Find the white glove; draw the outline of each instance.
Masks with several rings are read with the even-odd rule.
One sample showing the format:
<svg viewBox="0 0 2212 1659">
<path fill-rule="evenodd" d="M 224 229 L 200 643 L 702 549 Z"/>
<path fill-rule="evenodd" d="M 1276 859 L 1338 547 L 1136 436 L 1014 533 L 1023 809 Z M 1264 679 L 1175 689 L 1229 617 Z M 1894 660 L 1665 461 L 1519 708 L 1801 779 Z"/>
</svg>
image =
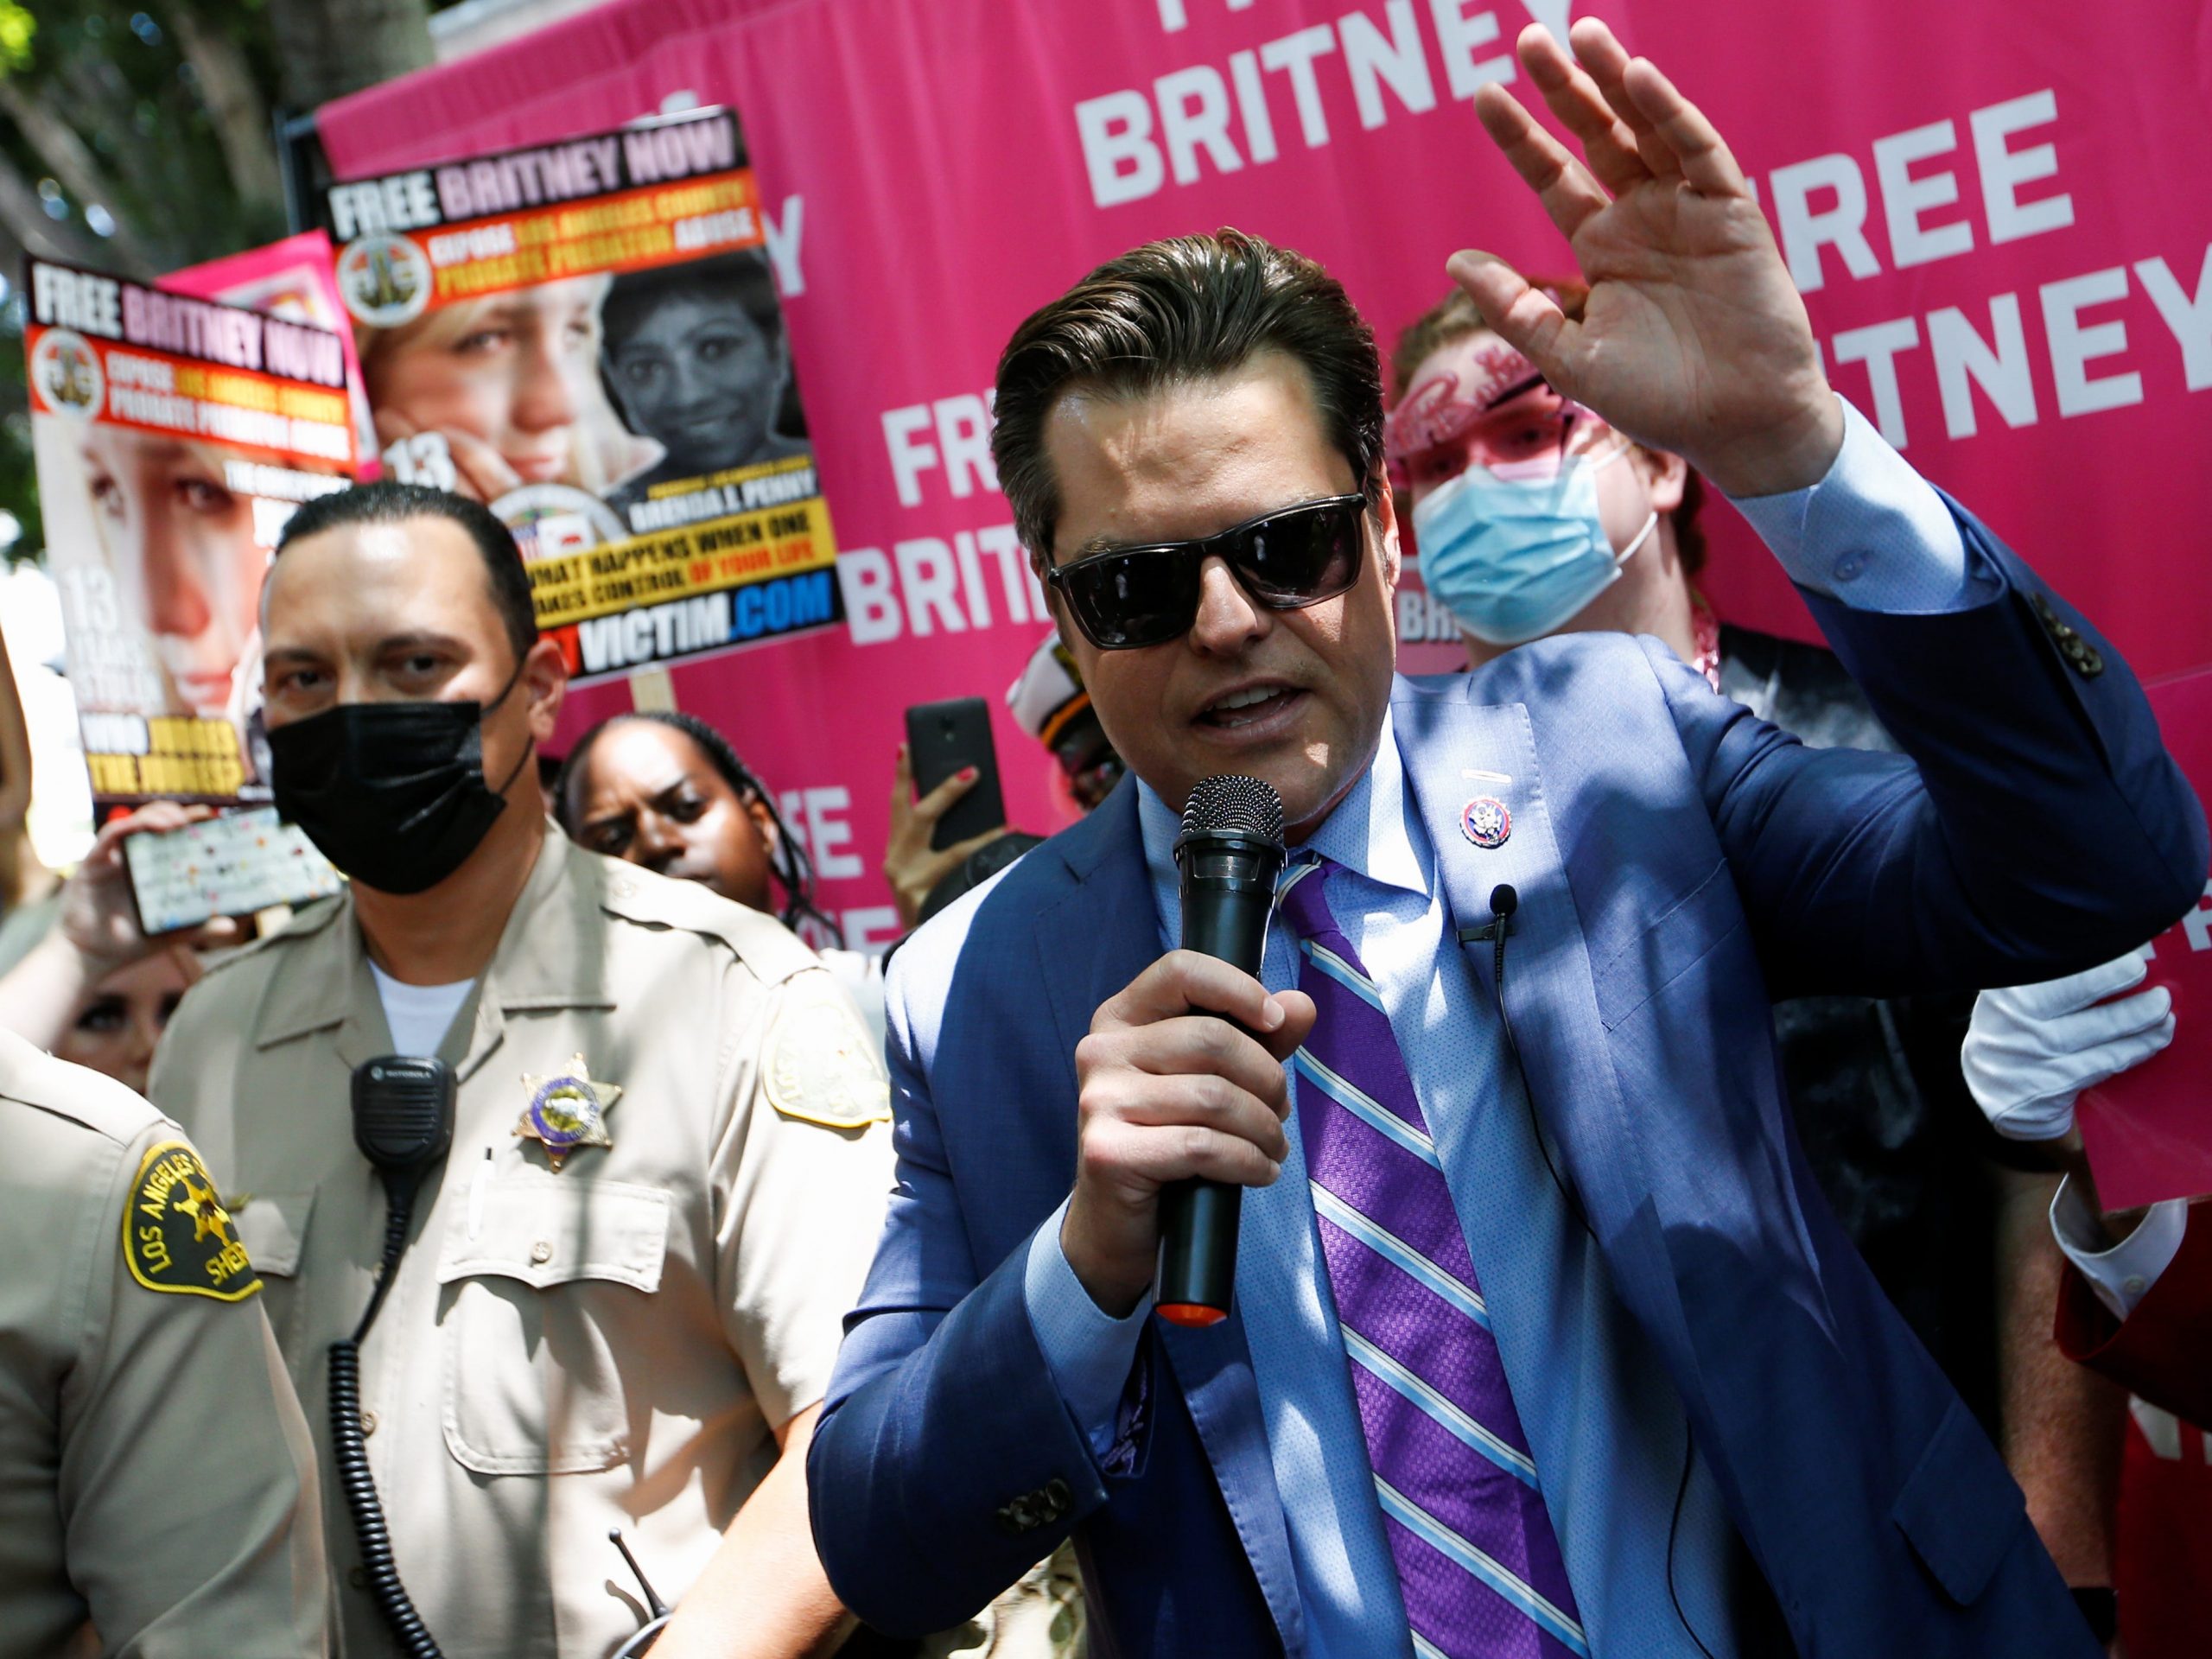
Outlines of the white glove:
<svg viewBox="0 0 2212 1659">
<path fill-rule="evenodd" d="M 2176 1025 L 2170 990 L 2161 986 L 2132 995 L 2117 995 L 2140 983 L 2147 974 L 2148 953 L 2139 950 L 2086 972 L 2037 984 L 1980 993 L 1962 1049 L 1962 1066 L 1968 1088 L 1998 1133 L 2016 1140 L 2052 1140 L 2069 1135 L 2073 1127 L 2076 1095 L 2143 1062 L 2171 1043 Z"/>
</svg>

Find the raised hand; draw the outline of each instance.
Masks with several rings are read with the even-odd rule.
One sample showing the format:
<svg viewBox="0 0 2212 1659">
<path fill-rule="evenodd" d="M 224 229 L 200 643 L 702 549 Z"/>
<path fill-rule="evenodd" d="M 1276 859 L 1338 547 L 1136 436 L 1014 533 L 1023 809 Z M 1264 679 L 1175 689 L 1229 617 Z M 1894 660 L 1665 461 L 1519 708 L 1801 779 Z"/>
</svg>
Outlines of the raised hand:
<svg viewBox="0 0 2212 1659">
<path fill-rule="evenodd" d="M 1579 161 L 1497 83 L 1483 87 L 1475 103 L 1485 129 L 1569 241 L 1591 296 L 1580 323 L 1491 255 L 1469 250 L 1453 255 L 1448 268 L 1497 334 L 1525 353 L 1554 386 L 1638 442 L 1681 454 L 1727 494 L 1748 497 L 1803 488 L 1823 477 L 1842 444 L 1842 414 L 1826 381 L 1807 315 L 1739 166 L 1712 124 L 1648 59 L 1630 59 L 1605 23 L 1585 17 L 1569 31 L 1578 64 L 1541 25 L 1531 25 L 1517 40 L 1517 57 L 1548 105 L 1581 143 L 1586 161 Z"/>
<path fill-rule="evenodd" d="M 54 934 L 82 956 L 89 982 L 178 940 L 175 935 L 149 938 L 140 926 L 122 844 L 132 834 L 166 834 L 213 817 L 213 808 L 156 800 L 104 826 L 77 869 L 62 886 Z M 225 923 L 223 931 L 212 933 L 207 941 L 189 937 L 182 942 L 195 944 L 235 943 L 238 936 L 235 925 Z"/>
<path fill-rule="evenodd" d="M 488 504 L 520 487 L 524 480 L 493 445 L 471 435 L 452 429 L 420 429 L 396 410 L 384 410 L 374 412 L 374 423 L 391 474 L 399 480 L 446 489 Z"/>
<path fill-rule="evenodd" d="M 891 801 L 890 824 L 882 870 L 892 888 L 903 925 L 909 929 L 918 925 L 921 910 L 936 887 L 981 848 L 1010 832 L 1003 824 L 938 851 L 931 845 L 938 823 L 956 803 L 974 788 L 979 778 L 975 767 L 964 768 L 917 800 L 912 760 L 906 745 L 899 747 Z"/>
<path fill-rule="evenodd" d="M 2140 949 L 2085 972 L 2044 982 L 1980 993 L 1962 1047 L 1961 1067 L 1970 1091 L 1998 1133 L 2013 1140 L 2056 1140 L 2073 1133 L 2077 1096 L 2145 1061 L 2171 1045 L 2177 1027 L 2171 992 L 2163 986 L 2136 991 L 2148 975 L 2148 952 Z"/>
<path fill-rule="evenodd" d="M 0 979 L 0 1025 L 41 1048 L 54 1048 L 77 1016 L 82 1003 L 107 974 L 163 948 L 210 949 L 238 943 L 242 936 L 237 924 L 222 918 L 195 931 L 148 938 L 139 925 L 122 846 L 130 834 L 170 832 L 212 816 L 212 809 L 161 800 L 104 827 L 76 872 L 63 884 L 55 925 L 40 942 Z"/>
</svg>

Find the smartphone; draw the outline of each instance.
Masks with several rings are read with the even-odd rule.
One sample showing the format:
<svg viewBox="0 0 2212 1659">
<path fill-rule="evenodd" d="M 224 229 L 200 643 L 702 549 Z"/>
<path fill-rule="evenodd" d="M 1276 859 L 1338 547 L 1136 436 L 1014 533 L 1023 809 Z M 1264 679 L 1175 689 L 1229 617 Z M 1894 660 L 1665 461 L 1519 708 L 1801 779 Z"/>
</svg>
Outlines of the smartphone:
<svg viewBox="0 0 2212 1659">
<path fill-rule="evenodd" d="M 124 838 L 122 847 L 141 926 L 149 937 L 200 925 L 218 916 L 243 916 L 279 904 L 299 904 L 340 891 L 340 876 L 297 826 L 281 823 L 274 806 L 223 815 L 167 833 L 143 831 Z"/>
<path fill-rule="evenodd" d="M 1005 824 L 1006 816 L 987 702 L 977 696 L 913 706 L 906 711 L 908 741 L 918 797 L 924 796 L 965 767 L 976 766 L 979 775 L 973 787 L 938 822 L 932 834 L 931 849 L 938 851 Z"/>
</svg>

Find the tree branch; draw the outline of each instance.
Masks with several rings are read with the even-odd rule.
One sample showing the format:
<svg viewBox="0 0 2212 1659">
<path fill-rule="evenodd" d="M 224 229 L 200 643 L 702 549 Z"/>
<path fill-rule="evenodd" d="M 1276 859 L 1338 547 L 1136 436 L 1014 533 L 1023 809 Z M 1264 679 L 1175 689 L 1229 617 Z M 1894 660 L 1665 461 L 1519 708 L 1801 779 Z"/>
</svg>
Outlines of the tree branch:
<svg viewBox="0 0 2212 1659">
<path fill-rule="evenodd" d="M 280 207 L 281 184 L 273 151 L 268 110 L 255 85 L 244 53 L 235 40 L 184 5 L 168 14 L 182 53 L 194 69 L 233 184 L 241 197 L 255 207 Z"/>
<path fill-rule="evenodd" d="M 49 219 L 40 196 L 6 154 L 0 151 L 0 221 L 27 251 L 39 257 L 92 265 L 102 264 L 101 250 L 92 246 L 88 233 L 80 233 L 76 226 Z"/>
<path fill-rule="evenodd" d="M 145 248 L 117 211 L 119 198 L 81 137 L 69 124 L 48 107 L 39 92 L 27 92 L 16 78 L 0 76 L 0 110 L 14 121 L 24 138 L 62 186 L 84 205 L 99 204 L 114 214 L 115 231 L 107 239 L 102 263 L 122 267 L 133 275 L 151 275 L 156 268 Z"/>
<path fill-rule="evenodd" d="M 429 64 L 434 55 L 428 28 L 429 0 L 269 0 L 267 14 L 277 44 L 282 79 L 281 94 L 286 105 L 304 113 L 335 99 Z"/>
</svg>

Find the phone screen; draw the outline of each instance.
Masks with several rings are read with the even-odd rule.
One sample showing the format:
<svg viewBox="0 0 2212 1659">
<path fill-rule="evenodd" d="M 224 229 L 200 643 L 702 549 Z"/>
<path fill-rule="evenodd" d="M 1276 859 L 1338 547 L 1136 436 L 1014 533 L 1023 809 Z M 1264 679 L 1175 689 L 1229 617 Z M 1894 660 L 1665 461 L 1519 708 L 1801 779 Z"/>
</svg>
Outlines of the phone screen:
<svg viewBox="0 0 2212 1659">
<path fill-rule="evenodd" d="M 197 925 L 216 917 L 245 915 L 278 904 L 298 904 L 338 893 L 342 878 L 296 826 L 282 823 L 273 806 L 231 813 L 166 833 L 143 832 L 128 836 L 122 844 L 142 927 L 149 937 Z"/>
<path fill-rule="evenodd" d="M 977 696 L 914 706 L 906 710 L 908 740 L 918 796 L 925 795 L 966 766 L 976 766 L 979 775 L 973 787 L 938 822 L 931 837 L 932 850 L 940 850 L 1005 824 L 1006 817 L 988 704 Z"/>
</svg>

